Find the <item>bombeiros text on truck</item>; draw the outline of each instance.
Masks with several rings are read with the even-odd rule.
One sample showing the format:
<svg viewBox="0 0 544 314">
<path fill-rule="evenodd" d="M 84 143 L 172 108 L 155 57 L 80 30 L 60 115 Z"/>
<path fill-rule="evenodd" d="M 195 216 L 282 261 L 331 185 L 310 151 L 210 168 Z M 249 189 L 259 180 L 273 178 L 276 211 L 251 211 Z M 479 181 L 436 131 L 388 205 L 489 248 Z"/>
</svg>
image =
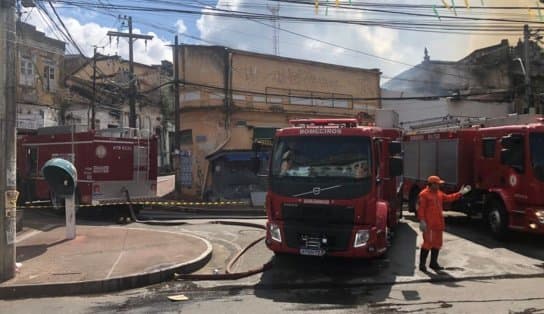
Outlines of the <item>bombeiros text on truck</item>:
<svg viewBox="0 0 544 314">
<path fill-rule="evenodd" d="M 384 129 L 377 127 L 357 126 L 357 119 L 304 119 L 290 121 L 291 126 L 277 131 L 272 150 L 269 174 L 269 186 L 266 201 L 267 225 L 266 245 L 274 252 L 318 256 L 327 255 L 360 258 L 376 257 L 386 252 L 392 228 L 397 224 L 401 214 L 400 202 L 397 189 L 402 169 L 402 161 L 399 141 L 401 134 L 398 129 Z"/>
</svg>

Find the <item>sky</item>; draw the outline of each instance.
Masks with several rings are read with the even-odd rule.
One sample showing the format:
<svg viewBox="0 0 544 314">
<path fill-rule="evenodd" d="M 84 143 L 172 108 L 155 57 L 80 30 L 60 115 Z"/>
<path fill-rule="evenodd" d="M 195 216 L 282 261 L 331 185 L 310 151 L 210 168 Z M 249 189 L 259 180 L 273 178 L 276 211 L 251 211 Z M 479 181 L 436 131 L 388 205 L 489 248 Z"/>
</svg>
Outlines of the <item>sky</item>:
<svg viewBox="0 0 544 314">
<path fill-rule="evenodd" d="M 279 54 L 283 56 L 363 68 L 376 68 L 381 70 L 384 76 L 381 83 L 422 61 L 424 48 L 428 49 L 431 59 L 454 61 L 462 58 L 475 49 L 499 43 L 504 35 L 457 35 L 437 33 L 427 33 L 366 26 L 328 23 L 298 23 L 279 21 Z M 159 64 L 161 60 L 172 60 L 171 44 L 178 33 L 181 43 L 222 45 L 233 48 L 273 54 L 273 31 L 272 22 L 230 18 L 198 14 L 111 11 L 107 13 L 68 6 L 62 4 L 54 4 L 72 36 L 87 56 L 92 56 L 93 46 L 99 46 L 98 51 L 103 54 L 118 55 L 128 59 L 128 43 L 126 39 L 109 38 L 106 34 L 109 30 L 128 32 L 119 15 L 131 14 L 133 18 L 134 32 L 155 36 L 153 40 L 146 42 L 139 40 L 135 42 L 135 61 L 146 64 Z M 326 9 L 323 5 L 316 11 L 312 5 L 298 5 L 282 2 L 279 8 L 279 14 L 299 17 L 354 20 L 369 17 L 371 13 L 357 10 L 347 10 L 333 7 Z M 260 0 L 182 0 L 200 6 L 205 5 L 225 9 L 268 14 L 267 4 L 274 7 L 277 3 Z M 61 37 L 50 26 L 45 15 L 37 8 L 22 8 L 21 19 L 54 38 Z M 426 4 L 442 6 L 442 0 L 388 0 L 383 2 L 398 4 Z M 485 0 L 485 5 L 536 5 L 534 1 Z M 133 5 L 150 1 L 99 0 L 95 2 Z M 458 9 L 459 16 L 477 15 L 472 9 Z M 517 14 L 527 14 L 527 18 L 535 19 L 535 12 L 520 10 Z M 439 16 L 454 15 L 452 10 L 439 9 Z M 508 38 L 513 45 L 522 33 L 521 25 L 519 34 Z M 484 0 L 466 0 L 472 5 L 484 4 Z M 349 6 L 350 0 L 341 0 L 340 5 Z M 75 53 L 74 49 L 70 47 L 66 53 Z M 433 14 L 433 10 L 429 8 L 427 14 Z M 437 18 L 436 23 L 444 23 Z M 199 13 L 206 9 L 199 8 Z"/>
</svg>

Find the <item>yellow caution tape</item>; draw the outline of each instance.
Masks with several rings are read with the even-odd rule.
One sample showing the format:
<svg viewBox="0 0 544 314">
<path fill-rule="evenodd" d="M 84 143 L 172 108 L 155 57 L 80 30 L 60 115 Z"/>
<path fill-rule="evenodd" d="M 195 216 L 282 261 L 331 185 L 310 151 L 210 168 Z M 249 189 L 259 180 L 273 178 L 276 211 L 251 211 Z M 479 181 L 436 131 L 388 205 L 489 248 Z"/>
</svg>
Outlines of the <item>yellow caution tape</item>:
<svg viewBox="0 0 544 314">
<path fill-rule="evenodd" d="M 230 205 L 244 205 L 246 206 L 251 205 L 247 202 L 241 201 L 227 201 L 205 202 L 191 202 L 183 201 L 179 202 L 165 201 L 164 202 L 158 201 L 134 201 L 132 202 L 111 202 L 101 203 L 96 205 L 90 204 L 79 204 L 78 207 L 83 208 L 98 207 L 107 206 L 134 205 L 145 205 L 168 206 L 197 206 L 208 207 Z M 44 209 L 53 208 L 53 205 L 25 205 L 23 206 L 19 206 L 16 208 L 23 209 Z"/>
</svg>

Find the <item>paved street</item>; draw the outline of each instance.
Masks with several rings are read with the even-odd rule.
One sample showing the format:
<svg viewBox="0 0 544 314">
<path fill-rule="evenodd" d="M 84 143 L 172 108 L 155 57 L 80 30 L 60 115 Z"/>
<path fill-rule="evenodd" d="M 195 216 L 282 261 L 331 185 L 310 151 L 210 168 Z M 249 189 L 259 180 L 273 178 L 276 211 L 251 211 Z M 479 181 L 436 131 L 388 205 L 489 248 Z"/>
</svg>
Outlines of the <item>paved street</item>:
<svg viewBox="0 0 544 314">
<path fill-rule="evenodd" d="M 281 311 L 310 312 L 321 310 L 334 313 L 355 312 L 383 313 L 400 312 L 458 313 L 469 312 L 520 313 L 537 313 L 544 310 L 544 293 L 540 288 L 543 276 L 544 245 L 539 237 L 518 234 L 504 244 L 491 239 L 479 221 L 469 220 L 465 216 L 453 215 L 447 218 L 448 229 L 445 238 L 445 247 L 440 258 L 446 269 L 442 274 L 423 274 L 415 269 L 416 251 L 420 241 L 413 217 L 409 213 L 397 228 L 393 246 L 385 258 L 369 261 L 354 261 L 327 258 L 323 259 L 293 256 L 275 257 L 261 242 L 243 255 L 233 270 L 243 271 L 257 267 L 272 259 L 274 263 L 271 270 L 244 279 L 225 281 L 195 281 L 177 280 L 129 291 L 89 297 L 69 297 L 0 301 L 1 312 L 18 313 L 34 312 L 39 308 L 43 313 L 62 312 L 107 312 L 120 311 L 146 313 L 151 311 L 195 313 L 212 312 L 239 313 L 273 313 Z M 155 226 L 131 223 L 132 227 L 176 233 L 193 234 L 212 242 L 213 252 L 210 262 L 196 273 L 201 274 L 224 273 L 228 262 L 238 251 L 263 234 L 263 230 L 247 227 L 216 224 L 212 220 L 192 218 L 189 224 L 170 226 Z M 173 303 L 166 297 L 183 293 L 189 297 L 188 301 Z M 79 222 L 83 225 L 109 225 L 107 221 L 96 218 Z M 264 223 L 264 219 L 245 219 L 236 221 Z M 54 218 L 47 215 L 48 223 Z"/>
<path fill-rule="evenodd" d="M 384 286 L 343 289 L 281 289 L 265 290 L 243 289 L 229 289 L 209 291 L 188 291 L 181 286 L 164 289 L 153 288 L 136 290 L 114 295 L 47 299 L 31 299 L 0 303 L 3 313 L 27 313 L 31 312 L 54 313 L 95 313 L 99 312 L 162 313 L 277 313 L 281 312 L 312 313 L 389 313 L 542 313 L 544 309 L 544 296 L 541 289 L 542 278 L 470 281 L 453 284 L 399 284 L 392 286 Z M 168 300 L 167 296 L 181 293 L 189 297 L 189 301 L 173 302 Z"/>
</svg>

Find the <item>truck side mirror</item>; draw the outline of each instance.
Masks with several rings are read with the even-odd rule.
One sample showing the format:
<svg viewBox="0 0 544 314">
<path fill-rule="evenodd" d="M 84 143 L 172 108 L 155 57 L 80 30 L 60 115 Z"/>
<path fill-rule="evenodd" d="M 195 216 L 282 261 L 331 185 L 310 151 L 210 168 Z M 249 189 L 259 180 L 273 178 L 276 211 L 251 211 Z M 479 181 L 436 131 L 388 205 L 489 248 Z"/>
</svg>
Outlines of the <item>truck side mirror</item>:
<svg viewBox="0 0 544 314">
<path fill-rule="evenodd" d="M 45 164 L 42 168 L 43 175 L 49 186 L 56 195 L 63 197 L 67 197 L 72 195 L 75 191 L 77 183 L 77 171 L 73 164 L 65 159 L 59 158 L 53 158 L 45 163 Z"/>
<path fill-rule="evenodd" d="M 396 141 L 393 141 L 388 144 L 389 152 L 390 156 L 399 155 L 402 153 L 402 147 L 400 142 Z"/>
<path fill-rule="evenodd" d="M 394 177 L 401 176 L 403 173 L 403 161 L 402 157 L 395 156 L 389 158 L 389 177 Z"/>
</svg>

